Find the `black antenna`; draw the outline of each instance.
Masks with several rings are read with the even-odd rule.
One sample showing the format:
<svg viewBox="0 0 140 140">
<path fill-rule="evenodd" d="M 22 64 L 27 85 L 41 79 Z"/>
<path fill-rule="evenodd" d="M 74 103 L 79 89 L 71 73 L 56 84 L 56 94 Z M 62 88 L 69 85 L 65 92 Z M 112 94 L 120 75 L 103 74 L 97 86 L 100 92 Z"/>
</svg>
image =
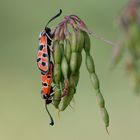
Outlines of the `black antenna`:
<svg viewBox="0 0 140 140">
<path fill-rule="evenodd" d="M 61 8 L 59 12 L 59 13 L 50 19 L 46 25 L 45 28 L 47 28 L 48 24 L 53 20 L 61 15 L 62 11 Z"/>
<path fill-rule="evenodd" d="M 52 127 L 54 124 L 54 122 L 52 117 L 50 113 L 49 112 L 48 107 L 47 109 L 47 104 L 45 102 L 45 107 L 47 112 L 49 116 L 51 121 L 50 124 Z"/>
</svg>

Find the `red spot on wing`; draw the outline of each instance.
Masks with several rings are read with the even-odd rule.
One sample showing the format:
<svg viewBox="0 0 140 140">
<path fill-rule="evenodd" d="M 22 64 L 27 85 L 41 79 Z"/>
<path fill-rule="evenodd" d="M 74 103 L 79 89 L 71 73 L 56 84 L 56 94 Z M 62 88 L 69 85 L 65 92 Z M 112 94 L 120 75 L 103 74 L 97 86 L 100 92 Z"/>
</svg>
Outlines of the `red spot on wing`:
<svg viewBox="0 0 140 140">
<path fill-rule="evenodd" d="M 46 45 L 47 43 L 47 37 L 44 35 L 43 34 L 40 38 L 39 43 L 42 45 Z"/>
<path fill-rule="evenodd" d="M 42 62 L 48 62 L 48 58 L 42 58 L 42 60 L 41 58 Z"/>
<path fill-rule="evenodd" d="M 37 53 L 37 57 L 41 57 L 43 53 L 42 51 L 38 51 Z"/>
<path fill-rule="evenodd" d="M 43 86 L 42 89 L 42 93 L 46 95 L 46 94 L 50 95 L 51 86 L 45 86 L 47 87 Z"/>
<path fill-rule="evenodd" d="M 48 52 L 47 47 L 44 47 L 42 51 L 45 53 L 47 53 Z"/>
</svg>

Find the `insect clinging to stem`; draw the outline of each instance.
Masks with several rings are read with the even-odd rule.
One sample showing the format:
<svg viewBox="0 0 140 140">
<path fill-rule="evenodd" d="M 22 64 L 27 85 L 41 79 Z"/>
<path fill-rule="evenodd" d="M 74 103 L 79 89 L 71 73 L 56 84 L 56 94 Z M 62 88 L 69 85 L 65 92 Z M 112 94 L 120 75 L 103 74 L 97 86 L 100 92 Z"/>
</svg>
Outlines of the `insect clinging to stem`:
<svg viewBox="0 0 140 140">
<path fill-rule="evenodd" d="M 62 11 L 60 8 L 60 12 L 52 18 L 50 19 L 46 25 L 44 30 L 40 33 L 39 38 L 39 48 L 37 54 L 37 63 L 38 67 L 41 71 L 42 72 L 45 74 L 48 73 L 49 69 L 50 61 L 50 48 L 49 48 L 51 45 L 53 34 L 52 36 L 51 29 L 47 27 L 50 22 L 56 18 L 61 15 Z"/>
<path fill-rule="evenodd" d="M 39 38 L 39 48 L 37 52 L 37 65 L 39 69 L 41 72 L 42 89 L 41 92 L 42 97 L 45 101 L 45 106 L 49 116 L 50 116 L 50 121 L 51 119 L 50 125 L 54 125 L 54 122 L 52 117 L 48 110 L 47 105 L 51 103 L 52 102 L 52 98 L 54 94 L 53 87 L 52 88 L 52 83 L 53 67 L 54 67 L 53 64 L 50 59 L 51 56 L 50 51 L 51 51 L 50 48 L 52 42 L 53 34 L 52 35 L 51 30 L 48 26 L 49 23 L 53 20 L 61 15 L 62 11 L 60 8 L 60 12 L 50 19 L 47 23 L 44 30 L 40 33 Z"/>
<path fill-rule="evenodd" d="M 42 87 L 41 93 L 42 97 L 45 101 L 45 106 L 48 113 L 50 117 L 51 121 L 50 125 L 53 125 L 54 123 L 54 122 L 47 108 L 47 104 L 48 105 L 52 102 L 52 98 L 54 94 L 53 85 L 52 87 L 52 82 L 53 68 L 53 64 L 51 61 L 50 64 L 49 72 L 46 74 L 41 73 Z"/>
</svg>

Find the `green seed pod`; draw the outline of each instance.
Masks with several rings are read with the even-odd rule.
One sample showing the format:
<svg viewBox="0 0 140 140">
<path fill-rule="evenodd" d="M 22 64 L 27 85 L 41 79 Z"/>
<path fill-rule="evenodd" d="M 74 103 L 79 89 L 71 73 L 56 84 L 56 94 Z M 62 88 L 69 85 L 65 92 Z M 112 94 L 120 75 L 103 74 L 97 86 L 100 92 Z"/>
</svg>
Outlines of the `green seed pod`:
<svg viewBox="0 0 140 140">
<path fill-rule="evenodd" d="M 59 84 L 57 85 L 56 85 L 55 89 L 55 93 L 53 97 L 53 104 L 55 107 L 56 108 L 57 108 L 58 110 L 61 99 L 61 92 Z"/>
<path fill-rule="evenodd" d="M 75 73 L 75 79 L 74 77 L 75 82 L 75 86 L 76 88 L 79 81 L 80 75 L 80 71 L 77 71 L 76 75 Z"/>
<path fill-rule="evenodd" d="M 71 45 L 69 40 L 67 39 L 66 41 L 65 52 L 64 51 L 68 64 L 70 62 L 71 54 Z"/>
<path fill-rule="evenodd" d="M 71 48 L 72 52 L 76 52 L 77 48 L 77 38 L 76 31 L 73 31 L 72 35 L 70 39 L 71 44 Z"/>
<path fill-rule="evenodd" d="M 76 72 L 78 65 L 78 56 L 76 52 L 72 52 L 71 56 L 70 65 L 71 72 L 74 73 Z"/>
<path fill-rule="evenodd" d="M 83 31 L 84 37 L 84 49 L 86 53 L 89 53 L 90 51 L 90 45 L 91 47 L 90 42 L 90 38 L 88 34 L 88 33 Z"/>
<path fill-rule="evenodd" d="M 60 82 L 61 83 L 61 87 L 63 90 L 64 84 L 64 78 L 63 74 L 62 74 Z M 61 67 L 61 69 L 62 69 L 62 68 Z"/>
<path fill-rule="evenodd" d="M 61 65 L 59 64 L 55 64 L 54 67 L 54 82 L 58 84 L 59 84 L 59 83 L 61 79 L 62 72 L 61 71 Z"/>
<path fill-rule="evenodd" d="M 78 70 L 75 74 L 71 74 L 69 80 L 71 88 L 72 87 L 76 87 L 78 83 L 79 79 L 80 73 Z"/>
<path fill-rule="evenodd" d="M 60 109 L 60 111 L 64 111 L 70 103 L 74 95 L 74 88 L 70 87 L 69 92 L 69 94 L 62 99 L 62 105 Z"/>
<path fill-rule="evenodd" d="M 100 91 L 100 86 L 98 85 L 100 85 L 98 77 L 96 73 L 95 72 L 95 68 L 93 59 L 89 52 L 86 52 L 86 61 L 85 61 L 88 72 L 89 72 L 91 81 L 94 88 L 96 92 L 97 101 L 101 110 L 103 117 L 103 118 L 105 125 L 107 131 L 107 127 L 109 126 L 109 116 L 106 110 L 105 106 L 105 102 L 103 97 Z"/>
<path fill-rule="evenodd" d="M 69 86 L 70 84 L 69 89 L 68 94 L 69 92 L 69 94 L 63 98 L 62 103 L 61 109 L 59 110 L 64 111 L 70 103 L 73 98 L 74 95 L 76 91 L 76 87 L 78 83 L 79 79 L 80 72 L 78 70 L 75 74 L 71 74 L 69 78 Z"/>
<path fill-rule="evenodd" d="M 63 83 L 63 87 L 62 90 L 63 88 L 62 95 L 61 97 L 67 96 L 69 93 L 69 80 L 68 79 L 64 81 Z"/>
<path fill-rule="evenodd" d="M 68 77 L 69 73 L 69 67 L 65 56 L 63 56 L 61 64 L 62 73 L 64 77 L 65 80 L 68 79 L 69 75 Z"/>
<path fill-rule="evenodd" d="M 61 62 L 62 57 L 61 46 L 60 46 L 58 41 L 55 41 L 54 44 L 54 48 L 53 46 L 54 50 L 54 62 L 58 64 L 62 63 Z"/>
<path fill-rule="evenodd" d="M 86 54 L 86 66 L 89 73 L 94 73 L 95 72 L 95 68 L 93 59 L 91 55 L 90 54 Z"/>
<path fill-rule="evenodd" d="M 64 43 L 65 42 L 61 41 L 59 43 L 61 55 L 63 58 L 64 52 Z"/>
<path fill-rule="evenodd" d="M 100 91 L 101 90 L 97 90 L 96 92 L 96 96 L 97 100 L 98 103 L 101 108 L 104 108 L 105 104 L 104 99 Z"/>
<path fill-rule="evenodd" d="M 84 46 L 84 34 L 82 30 L 78 30 L 80 31 L 77 31 L 77 51 L 81 53 L 82 50 Z"/>
<path fill-rule="evenodd" d="M 107 111 L 106 108 L 101 108 L 101 112 L 104 123 L 105 123 L 105 124 L 106 129 L 109 125 L 109 116 Z"/>
<path fill-rule="evenodd" d="M 78 62 L 77 66 L 77 70 L 79 70 L 81 66 L 82 60 L 82 56 L 81 52 L 79 52 L 77 54 L 78 60 L 77 60 Z"/>
<path fill-rule="evenodd" d="M 99 81 L 97 75 L 95 73 L 91 73 L 90 76 L 91 81 L 94 88 L 95 89 L 99 89 Z"/>
</svg>

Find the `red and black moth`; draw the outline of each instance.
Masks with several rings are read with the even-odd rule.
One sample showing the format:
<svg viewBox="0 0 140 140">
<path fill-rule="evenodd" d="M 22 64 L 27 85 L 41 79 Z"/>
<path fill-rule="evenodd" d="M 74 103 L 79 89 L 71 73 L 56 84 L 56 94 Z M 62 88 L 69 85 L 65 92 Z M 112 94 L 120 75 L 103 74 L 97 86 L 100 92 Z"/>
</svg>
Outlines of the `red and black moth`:
<svg viewBox="0 0 140 140">
<path fill-rule="evenodd" d="M 52 29 L 48 28 L 48 24 L 53 20 L 61 15 L 62 11 L 60 8 L 60 12 L 52 18 L 50 19 L 46 25 L 44 30 L 40 33 L 39 38 L 39 47 L 37 53 L 37 65 L 39 69 L 41 72 L 42 89 L 41 92 L 42 97 L 45 101 L 45 106 L 47 111 L 49 115 L 51 120 L 50 125 L 54 125 L 54 123 L 53 119 L 48 110 L 47 105 L 51 103 L 52 102 L 52 98 L 54 93 L 52 85 L 53 68 L 54 66 L 52 61 L 51 63 L 50 57 L 51 53 L 49 52 L 51 51 L 50 48 L 52 42 L 53 34 L 52 35 L 51 30 Z"/>
</svg>

